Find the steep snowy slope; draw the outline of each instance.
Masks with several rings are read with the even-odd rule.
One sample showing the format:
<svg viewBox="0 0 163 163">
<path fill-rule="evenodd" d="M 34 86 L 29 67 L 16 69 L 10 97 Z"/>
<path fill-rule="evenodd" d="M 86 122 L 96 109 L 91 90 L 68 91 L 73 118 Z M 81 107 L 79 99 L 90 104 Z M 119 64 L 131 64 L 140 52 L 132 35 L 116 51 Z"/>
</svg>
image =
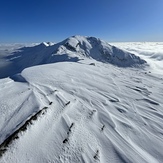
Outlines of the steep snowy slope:
<svg viewBox="0 0 163 163">
<path fill-rule="evenodd" d="M 116 46 L 112 46 L 106 42 L 96 38 L 92 37 L 85 37 L 79 36 L 75 36 L 68 39 L 67 39 L 65 44 L 67 48 L 76 52 L 77 52 L 77 54 L 89 57 L 99 61 L 107 62 L 111 63 L 115 65 L 124 67 L 131 66 L 137 64 L 142 64 L 146 62 L 133 54 L 115 47 Z"/>
<path fill-rule="evenodd" d="M 5 66 L 4 69 L 1 65 L 1 73 L 0 77 L 7 77 L 15 74 L 20 72 L 25 68 L 37 65 L 52 63 L 67 61 L 76 62 L 82 60 L 86 58 L 92 58 L 96 60 L 113 64 L 119 66 L 125 67 L 130 66 L 134 66 L 139 65 L 144 63 L 146 62 L 133 54 L 110 45 L 108 43 L 101 40 L 93 37 L 73 36 L 61 42 L 56 44 L 46 43 L 42 43 L 38 45 L 31 47 L 25 47 L 18 49 L 10 55 L 3 59 L 7 59 L 8 65 L 8 67 Z M 6 69 L 10 69 L 10 71 L 6 71 Z"/>
<path fill-rule="evenodd" d="M 18 51 L 18 49 L 20 49 L 25 46 L 33 46 L 36 44 L 0 44 L 0 78 L 2 78 L 10 76 L 11 74 L 15 74 L 13 72 L 14 66 L 12 60 L 13 59 L 9 59 L 7 58 L 13 54 L 13 53 Z M 14 57 L 13 58 L 14 60 Z"/>
</svg>

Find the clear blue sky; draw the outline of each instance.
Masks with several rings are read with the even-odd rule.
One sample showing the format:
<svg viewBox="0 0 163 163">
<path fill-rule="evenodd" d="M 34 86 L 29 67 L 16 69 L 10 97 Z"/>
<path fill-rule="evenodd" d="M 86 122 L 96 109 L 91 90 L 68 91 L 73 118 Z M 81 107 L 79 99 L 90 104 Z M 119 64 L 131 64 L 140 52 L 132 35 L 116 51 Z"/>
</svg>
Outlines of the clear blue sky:
<svg viewBox="0 0 163 163">
<path fill-rule="evenodd" d="M 163 41 L 163 0 L 1 0 L 0 5 L 0 43 L 29 42 L 56 41 L 60 41 L 70 36 L 75 35 L 93 36 L 98 37 L 107 41 Z"/>
</svg>

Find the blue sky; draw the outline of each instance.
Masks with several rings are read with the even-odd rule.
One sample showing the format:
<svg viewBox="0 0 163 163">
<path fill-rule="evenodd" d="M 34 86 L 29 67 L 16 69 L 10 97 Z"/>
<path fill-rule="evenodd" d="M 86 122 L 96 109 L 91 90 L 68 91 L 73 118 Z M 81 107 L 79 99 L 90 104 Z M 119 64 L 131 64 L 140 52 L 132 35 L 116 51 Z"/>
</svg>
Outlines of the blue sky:
<svg viewBox="0 0 163 163">
<path fill-rule="evenodd" d="M 68 0 L 1 0 L 0 7 L 0 43 L 29 42 L 55 41 L 57 42 L 62 40 L 70 36 L 75 35 L 94 36 L 110 42 L 115 41 L 163 41 L 163 0 Z"/>
</svg>

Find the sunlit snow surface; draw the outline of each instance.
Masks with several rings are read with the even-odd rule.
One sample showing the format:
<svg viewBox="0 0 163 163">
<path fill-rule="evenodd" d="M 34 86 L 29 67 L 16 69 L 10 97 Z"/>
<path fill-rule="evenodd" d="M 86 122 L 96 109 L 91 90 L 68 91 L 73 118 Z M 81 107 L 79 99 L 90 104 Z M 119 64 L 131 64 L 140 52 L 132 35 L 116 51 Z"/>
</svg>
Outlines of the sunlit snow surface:
<svg viewBox="0 0 163 163">
<path fill-rule="evenodd" d="M 41 65 L 24 69 L 21 74 L 11 78 L 0 79 L 0 140 L 0 144 L 29 117 L 36 112 L 46 106 L 48 107 L 47 113 L 39 118 L 23 132 L 19 133 L 19 138 L 14 141 L 0 159 L 0 163 L 24 163 L 29 162 L 33 163 L 37 162 L 42 163 L 48 162 L 61 163 L 92 163 L 96 162 L 107 163 L 159 163 L 163 162 L 163 88 L 163 81 L 162 64 L 163 52 L 162 43 L 111 43 L 114 45 L 138 55 L 147 61 L 148 66 L 142 68 L 126 67 L 127 68 L 118 67 L 109 63 L 104 63 L 90 58 L 86 58 L 77 62 L 60 62 L 52 64 Z M 66 143 L 62 143 L 65 139 L 69 139 Z M 69 132 L 72 123 L 74 124 Z"/>
</svg>

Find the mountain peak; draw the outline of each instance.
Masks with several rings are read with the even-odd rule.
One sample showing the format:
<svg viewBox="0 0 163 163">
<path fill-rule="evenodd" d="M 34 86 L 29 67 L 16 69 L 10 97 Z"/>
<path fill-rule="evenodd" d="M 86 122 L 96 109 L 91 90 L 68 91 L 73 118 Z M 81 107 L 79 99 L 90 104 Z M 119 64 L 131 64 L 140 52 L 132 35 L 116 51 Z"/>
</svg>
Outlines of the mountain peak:
<svg viewBox="0 0 163 163">
<path fill-rule="evenodd" d="M 39 45 L 46 46 L 48 46 L 46 47 L 54 45 L 54 43 L 50 42 L 43 42 Z"/>
<path fill-rule="evenodd" d="M 13 55 L 8 57 L 9 62 L 11 59 L 14 64 L 12 64 L 17 66 L 16 70 L 14 65 L 13 71 L 9 74 L 12 75 L 19 72 L 20 72 L 25 68 L 37 65 L 52 63 L 69 61 L 73 62 L 77 62 L 81 60 L 87 60 L 89 59 L 91 63 L 94 60 L 101 62 L 112 64 L 121 67 L 131 67 L 144 64 L 146 61 L 135 55 L 126 51 L 120 49 L 116 47 L 109 44 L 109 43 L 102 40 L 98 38 L 85 36 L 75 35 L 77 36 L 72 36 L 68 38 L 63 41 L 56 44 L 53 44 L 49 42 L 42 42 L 41 44 L 31 47 L 26 47 L 22 48 L 18 51 L 15 51 Z"/>
<path fill-rule="evenodd" d="M 99 61 L 111 63 L 111 64 L 123 67 L 133 66 L 136 65 L 146 63 L 146 62 L 139 57 L 133 54 L 126 51 L 120 49 L 114 46 L 113 46 L 106 42 L 98 38 L 94 37 L 92 37 L 76 35 L 77 36 L 72 36 L 68 38 L 62 43 L 66 48 L 69 52 L 70 51 L 77 53 L 80 56 L 84 55 L 83 56 L 94 59 Z"/>
</svg>

